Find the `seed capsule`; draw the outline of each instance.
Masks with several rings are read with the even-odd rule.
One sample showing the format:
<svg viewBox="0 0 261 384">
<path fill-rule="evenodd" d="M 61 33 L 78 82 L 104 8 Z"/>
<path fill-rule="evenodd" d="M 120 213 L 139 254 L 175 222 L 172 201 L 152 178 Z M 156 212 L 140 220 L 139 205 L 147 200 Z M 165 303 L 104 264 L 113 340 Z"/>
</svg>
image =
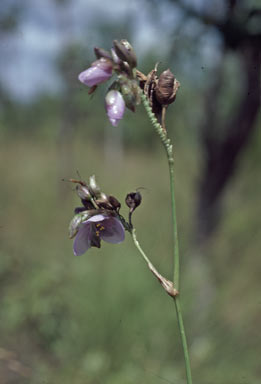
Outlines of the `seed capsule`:
<svg viewBox="0 0 261 384">
<path fill-rule="evenodd" d="M 127 195 L 125 199 L 126 204 L 130 209 L 131 213 L 132 212 L 140 205 L 142 200 L 142 196 L 141 196 L 140 192 L 134 192 L 127 194 Z"/>
<path fill-rule="evenodd" d="M 175 99 L 177 91 L 180 85 L 180 84 L 175 78 L 172 72 L 168 69 L 161 73 L 157 85 L 155 89 L 155 93 L 157 101 L 162 105 L 168 105 L 172 103 Z"/>
</svg>

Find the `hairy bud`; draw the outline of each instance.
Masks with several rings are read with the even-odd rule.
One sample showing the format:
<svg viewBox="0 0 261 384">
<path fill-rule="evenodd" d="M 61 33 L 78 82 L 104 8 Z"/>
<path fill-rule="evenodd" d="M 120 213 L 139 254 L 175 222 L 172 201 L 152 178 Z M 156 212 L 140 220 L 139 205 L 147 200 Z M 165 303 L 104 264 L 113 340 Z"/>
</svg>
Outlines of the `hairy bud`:
<svg viewBox="0 0 261 384">
<path fill-rule="evenodd" d="M 91 195 L 89 190 L 87 186 L 78 184 L 76 187 L 76 189 L 77 193 L 80 198 L 80 199 L 90 201 L 91 199 Z"/>
<path fill-rule="evenodd" d="M 101 193 L 100 187 L 97 185 L 96 180 L 94 175 L 90 177 L 89 182 L 89 189 L 93 196 L 98 197 L 100 197 Z"/>
<path fill-rule="evenodd" d="M 129 64 L 131 68 L 135 68 L 137 65 L 137 60 L 135 52 L 131 45 L 127 40 L 123 39 L 119 42 L 116 40 L 113 41 L 114 48 L 117 55 L 121 60 L 125 61 Z"/>
<path fill-rule="evenodd" d="M 96 54 L 97 59 L 103 58 L 111 60 L 112 58 L 111 54 L 107 51 L 102 48 L 96 47 L 94 49 L 95 56 Z"/>
</svg>

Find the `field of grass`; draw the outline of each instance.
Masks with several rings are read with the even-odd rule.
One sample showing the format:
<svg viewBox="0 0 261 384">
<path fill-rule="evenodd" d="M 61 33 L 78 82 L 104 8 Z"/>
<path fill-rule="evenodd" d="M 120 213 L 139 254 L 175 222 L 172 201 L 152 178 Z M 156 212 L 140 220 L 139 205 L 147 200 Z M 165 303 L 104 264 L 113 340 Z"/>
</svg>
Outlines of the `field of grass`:
<svg viewBox="0 0 261 384">
<path fill-rule="evenodd" d="M 150 274 L 128 235 L 124 243 L 118 245 L 102 244 L 101 250 L 93 248 L 80 258 L 72 255 L 72 241 L 68 239 L 68 224 L 78 203 L 76 194 L 71 183 L 61 182 L 62 178 L 77 177 L 76 169 L 84 180 L 94 173 L 104 192 L 115 196 L 124 204 L 125 194 L 143 186 L 143 201 L 133 217 L 140 242 L 160 271 L 168 277 L 172 278 L 171 237 L 171 225 L 167 166 L 160 147 L 152 152 L 127 150 L 118 155 L 113 151 L 104 153 L 103 146 L 86 140 L 75 141 L 67 153 L 50 140 L 6 140 L 1 142 L 0 161 L 1 182 L 0 197 L 0 294 L 1 298 L 0 321 L 0 370 L 1 384 L 21 383 L 40 384 L 84 384 L 185 383 L 184 365 L 173 303 Z M 261 349 L 260 320 L 261 316 L 260 283 L 261 258 L 260 167 L 247 153 L 241 162 L 240 169 L 230 185 L 224 200 L 224 215 L 222 224 L 205 249 L 194 249 L 192 243 L 196 184 L 200 160 L 195 146 L 182 143 L 175 148 L 177 209 L 182 258 L 181 273 L 182 304 L 191 355 L 194 384 L 259 384 L 261 375 L 260 361 Z M 127 209 L 123 205 L 122 214 L 127 214 Z"/>
</svg>

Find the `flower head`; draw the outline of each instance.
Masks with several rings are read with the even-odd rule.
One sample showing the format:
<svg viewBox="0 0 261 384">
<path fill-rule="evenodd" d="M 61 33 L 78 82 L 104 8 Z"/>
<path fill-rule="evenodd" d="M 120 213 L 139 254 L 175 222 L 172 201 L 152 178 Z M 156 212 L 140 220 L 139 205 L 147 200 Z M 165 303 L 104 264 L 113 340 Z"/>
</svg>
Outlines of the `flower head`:
<svg viewBox="0 0 261 384">
<path fill-rule="evenodd" d="M 109 59 L 101 58 L 92 63 L 91 67 L 84 71 L 79 74 L 78 79 L 84 84 L 90 87 L 92 87 L 108 80 L 112 75 L 112 67 L 113 69 L 112 63 Z"/>
<path fill-rule="evenodd" d="M 106 212 L 104 212 L 92 216 L 82 223 L 75 238 L 73 246 L 74 254 L 78 256 L 84 253 L 91 247 L 96 247 L 100 248 L 101 244 L 101 240 L 111 243 L 119 243 L 123 241 L 125 237 L 125 231 L 123 226 L 120 220 L 116 216 L 110 215 Z"/>
<path fill-rule="evenodd" d="M 123 117 L 125 109 L 125 103 L 123 97 L 119 91 L 115 90 L 110 90 L 105 97 L 106 109 L 107 114 L 110 121 L 113 126 L 117 126 L 118 123 Z"/>
</svg>

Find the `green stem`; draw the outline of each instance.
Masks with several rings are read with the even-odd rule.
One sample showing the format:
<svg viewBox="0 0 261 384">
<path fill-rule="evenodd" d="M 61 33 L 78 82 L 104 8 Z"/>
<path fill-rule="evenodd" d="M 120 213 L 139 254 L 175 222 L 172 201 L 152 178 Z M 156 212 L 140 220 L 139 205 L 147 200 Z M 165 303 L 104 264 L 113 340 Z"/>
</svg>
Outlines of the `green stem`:
<svg viewBox="0 0 261 384">
<path fill-rule="evenodd" d="M 174 244 L 173 251 L 174 269 L 173 278 L 173 282 L 177 291 L 179 290 L 180 271 L 179 254 L 178 234 L 177 230 L 176 209 L 175 199 L 174 178 L 174 169 L 173 148 L 169 138 L 167 137 L 167 133 L 158 122 L 153 112 L 145 95 L 141 92 L 141 99 L 150 120 L 155 130 L 159 136 L 164 147 L 165 148 L 168 160 L 170 183 L 171 201 L 172 213 L 173 235 Z M 179 295 L 175 295 L 173 298 L 174 300 L 177 317 L 183 350 L 187 380 L 187 384 L 192 384 L 192 380 L 190 362 L 188 349 L 184 325 L 183 321 Z"/>
<path fill-rule="evenodd" d="M 179 295 L 178 295 L 174 297 L 174 299 L 175 307 L 178 320 L 179 329 L 183 348 L 183 351 L 185 363 L 185 367 L 187 380 L 187 384 L 192 384 L 192 377 L 190 364 L 190 360 L 186 337 L 182 314 Z"/>
<path fill-rule="evenodd" d="M 174 262 L 173 281 L 175 284 L 176 289 L 179 290 L 179 284 L 180 276 L 179 278 L 180 273 L 179 252 L 178 231 L 177 230 L 176 209 L 175 198 L 174 177 L 174 160 L 171 152 L 171 156 L 169 153 L 168 156 L 169 173 L 170 181 L 171 203 L 172 211 L 173 233 L 174 247 L 173 246 L 174 251 L 173 258 Z"/>
</svg>

